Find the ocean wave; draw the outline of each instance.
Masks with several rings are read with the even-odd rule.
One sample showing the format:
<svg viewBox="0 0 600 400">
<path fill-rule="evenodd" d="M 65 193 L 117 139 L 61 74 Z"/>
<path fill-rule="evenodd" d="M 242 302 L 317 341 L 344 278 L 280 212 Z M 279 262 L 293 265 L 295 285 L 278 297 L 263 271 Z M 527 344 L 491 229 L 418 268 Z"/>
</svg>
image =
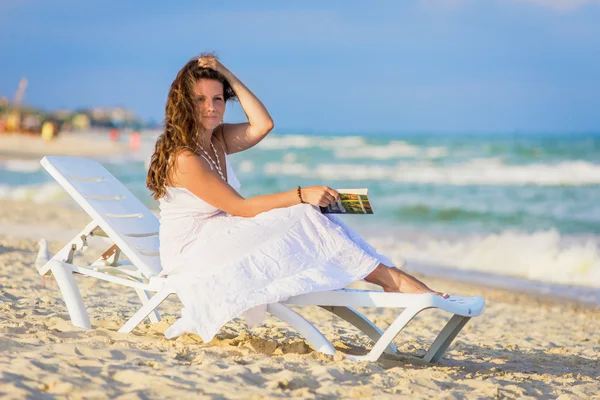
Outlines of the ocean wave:
<svg viewBox="0 0 600 400">
<path fill-rule="evenodd" d="M 451 224 L 454 229 L 460 231 L 470 230 L 479 231 L 495 231 L 508 227 L 515 227 L 526 230 L 533 228 L 542 229 L 556 228 L 562 232 L 595 233 L 600 232 L 600 215 L 597 211 L 589 209 L 582 213 L 572 212 L 571 207 L 564 209 L 560 207 L 549 207 L 545 205 L 509 204 L 511 203 L 490 204 L 478 199 L 470 202 L 466 200 L 460 205 L 452 205 L 442 206 L 436 205 L 435 201 L 431 204 L 422 203 L 394 205 L 393 215 L 398 223 L 444 228 Z M 390 202 L 385 201 L 389 208 Z"/>
<path fill-rule="evenodd" d="M 8 160 L 0 161 L 0 170 L 15 172 L 30 173 L 34 173 L 40 171 L 41 167 L 39 160 L 32 160 L 10 159 Z"/>
<path fill-rule="evenodd" d="M 237 166 L 236 171 L 240 172 L 241 173 L 250 173 L 254 170 L 255 166 L 255 165 L 252 161 L 248 160 L 244 160 L 240 162 L 239 162 Z"/>
<path fill-rule="evenodd" d="M 322 163 L 312 167 L 306 164 L 291 162 L 273 162 L 265 163 L 263 167 L 264 173 L 268 175 L 286 175 L 325 179 L 330 180 L 383 180 L 406 183 L 417 183 L 451 185 L 507 185 L 572 186 L 595 185 L 600 184 L 600 165 L 583 161 L 570 161 L 554 164 L 507 165 L 502 163 L 501 159 L 492 158 L 490 159 L 475 159 L 462 163 L 443 165 L 438 165 L 424 161 L 413 163 L 398 163 L 394 165 L 336 164 Z"/>
<path fill-rule="evenodd" d="M 0 199 L 23 200 L 32 201 L 39 204 L 54 203 L 61 202 L 71 198 L 57 182 L 48 182 L 47 183 L 15 186 L 11 185 L 0 185 Z"/>
<path fill-rule="evenodd" d="M 600 244 L 597 237 L 575 239 L 562 237 L 556 230 L 528 233 L 506 231 L 499 234 L 489 234 L 465 237 L 437 238 L 428 235 L 420 237 L 415 235 L 405 240 L 391 237 L 368 237 L 369 241 L 383 254 L 389 255 L 393 261 L 407 260 L 423 264 L 463 270 L 497 274 L 522 278 L 535 281 L 563 284 L 600 288 Z"/>
<path fill-rule="evenodd" d="M 264 150 L 280 150 L 316 148 L 328 150 L 332 150 L 336 158 L 343 159 L 368 159 L 385 160 L 403 158 L 411 158 L 418 157 L 432 159 L 442 158 L 448 154 L 448 149 L 442 146 L 422 147 L 416 146 L 401 140 L 392 140 L 384 144 L 370 144 L 362 137 L 357 136 L 343 137 L 309 136 L 299 135 L 287 135 L 283 136 L 274 136 L 260 143 L 257 147 Z"/>
<path fill-rule="evenodd" d="M 27 174 L 34 174 L 43 170 L 39 159 L 10 159 L 6 160 L 0 160 L 0 183 L 2 180 L 2 173 L 6 171 Z M 87 158 L 95 160 L 106 166 L 109 165 L 120 165 L 130 163 L 143 163 L 148 157 L 144 152 L 130 152 L 132 153 L 112 154 L 108 154 L 103 156 L 85 157 Z"/>
<path fill-rule="evenodd" d="M 468 209 L 461 207 L 437 207 L 424 204 L 409 204 L 404 206 L 400 207 L 395 210 L 395 214 L 403 221 L 409 221 L 414 220 L 420 222 L 436 222 L 467 221 L 471 220 L 480 221 L 495 219 L 512 222 L 510 221 L 523 216 L 517 215 L 495 214 L 487 210 L 482 210 Z"/>
<path fill-rule="evenodd" d="M 369 159 L 384 160 L 404 158 L 416 158 L 418 157 L 432 159 L 442 158 L 448 154 L 447 148 L 443 147 L 421 147 L 412 145 L 404 141 L 391 141 L 383 145 L 365 144 L 359 147 L 334 147 L 334 156 L 339 159 Z"/>
<path fill-rule="evenodd" d="M 280 136 L 271 136 L 266 140 L 259 143 L 256 147 L 265 150 L 273 150 L 298 149 L 315 148 L 332 149 L 361 147 L 367 145 L 366 141 L 363 137 L 355 136 L 336 137 L 324 136 L 287 135 Z"/>
</svg>

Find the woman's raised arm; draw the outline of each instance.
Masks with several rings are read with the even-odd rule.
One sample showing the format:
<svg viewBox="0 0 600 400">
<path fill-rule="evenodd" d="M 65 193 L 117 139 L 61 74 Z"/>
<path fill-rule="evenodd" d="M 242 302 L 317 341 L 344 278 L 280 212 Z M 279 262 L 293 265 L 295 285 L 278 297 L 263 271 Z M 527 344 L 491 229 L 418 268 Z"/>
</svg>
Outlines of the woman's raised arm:
<svg viewBox="0 0 600 400">
<path fill-rule="evenodd" d="M 228 81 L 235 93 L 247 117 L 249 122 L 245 123 L 231 124 L 223 124 L 221 129 L 226 148 L 227 153 L 231 154 L 245 150 L 257 144 L 273 129 L 274 125 L 273 121 L 267 110 L 260 100 L 229 70 L 224 66 L 213 56 L 204 56 L 199 59 L 199 65 L 206 68 L 211 68 L 222 74 Z"/>
</svg>

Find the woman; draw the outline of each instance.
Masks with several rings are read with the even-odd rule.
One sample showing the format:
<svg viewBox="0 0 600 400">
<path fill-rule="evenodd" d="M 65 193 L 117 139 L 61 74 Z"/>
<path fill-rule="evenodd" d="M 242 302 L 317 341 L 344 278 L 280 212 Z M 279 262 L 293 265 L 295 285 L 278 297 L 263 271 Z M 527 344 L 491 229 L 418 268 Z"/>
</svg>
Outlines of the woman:
<svg viewBox="0 0 600 400">
<path fill-rule="evenodd" d="M 335 190 L 324 186 L 298 187 L 285 192 L 244 199 L 237 191 L 240 185 L 228 161 L 228 155 L 248 149 L 260 142 L 273 128 L 273 122 L 266 108 L 248 88 L 213 56 L 205 55 L 188 62 L 180 71 L 171 86 L 166 105 L 165 132 L 158 138 L 147 177 L 147 184 L 160 204 L 160 253 L 164 276 L 183 302 L 182 317 L 164 333 L 169 338 L 188 332 L 197 333 L 207 343 L 227 321 L 244 313 L 248 322 L 259 322 L 262 318 L 267 304 L 282 301 L 291 296 L 311 292 L 338 289 L 360 279 L 380 285 L 385 291 L 413 293 L 433 292 L 426 285 L 398 269 L 335 216 L 321 214 L 316 206 L 326 206 L 340 196 Z M 248 119 L 248 123 L 226 124 L 222 122 L 226 101 L 238 97 Z"/>
</svg>

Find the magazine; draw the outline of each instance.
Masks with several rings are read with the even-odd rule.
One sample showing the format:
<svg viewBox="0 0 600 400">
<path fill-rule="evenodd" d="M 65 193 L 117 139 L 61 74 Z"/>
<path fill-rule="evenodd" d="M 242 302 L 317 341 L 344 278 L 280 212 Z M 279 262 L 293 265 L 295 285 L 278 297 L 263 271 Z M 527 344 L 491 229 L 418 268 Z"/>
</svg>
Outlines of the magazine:
<svg viewBox="0 0 600 400">
<path fill-rule="evenodd" d="M 359 189 L 341 189 L 337 190 L 340 195 L 340 199 L 326 207 L 320 207 L 322 213 L 327 214 L 374 214 L 373 210 L 367 195 L 368 189 L 364 188 Z"/>
</svg>

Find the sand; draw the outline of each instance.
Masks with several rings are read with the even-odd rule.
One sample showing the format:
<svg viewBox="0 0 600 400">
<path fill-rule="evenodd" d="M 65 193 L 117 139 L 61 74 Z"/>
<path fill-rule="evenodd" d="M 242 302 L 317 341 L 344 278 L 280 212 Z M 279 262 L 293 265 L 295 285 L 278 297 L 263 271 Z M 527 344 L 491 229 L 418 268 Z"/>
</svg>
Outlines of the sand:
<svg viewBox="0 0 600 400">
<path fill-rule="evenodd" d="M 15 160 L 40 159 L 47 155 L 79 156 L 84 157 L 113 155 L 129 151 L 129 145 L 123 142 L 113 142 L 108 139 L 108 133 L 104 132 L 84 133 L 68 133 L 62 133 L 51 141 L 44 141 L 39 135 L 21 134 L 0 134 L 0 160 Z"/>
<path fill-rule="evenodd" d="M 402 354 L 395 359 L 385 359 L 375 363 L 346 361 L 342 356 L 328 356 L 315 352 L 298 334 L 270 316 L 263 325 L 250 330 L 238 319 L 227 324 L 213 341 L 204 344 L 198 336 L 186 335 L 168 341 L 162 333 L 180 312 L 180 303 L 172 297 L 159 308 L 164 320 L 157 324 L 144 323 L 128 335 L 115 332 L 140 304 L 135 293 L 107 283 L 76 276 L 94 328 L 86 331 L 72 326 L 56 284 L 43 287 L 34 266 L 37 239 L 42 232 L 76 232 L 89 220 L 81 211 L 59 206 L 0 200 L 0 397 L 5 398 L 124 398 L 236 398 L 251 399 L 274 398 L 469 398 L 600 398 L 600 310 L 559 300 L 423 277 L 433 288 L 463 295 L 483 295 L 488 303 L 485 314 L 470 321 L 438 364 L 424 365 L 410 355 L 422 355 L 449 315 L 439 311 L 426 311 L 419 315 L 394 341 Z M 341 354 L 364 354 L 369 348 L 370 342 L 347 324 L 316 308 L 298 308 L 308 320 L 316 321 Z M 394 310 L 364 309 L 364 313 L 383 328 L 392 322 L 396 314 Z M 64 244 L 56 236 L 46 236 L 53 252 Z M 99 250 L 91 249 L 82 259 L 93 259 Z"/>
</svg>

